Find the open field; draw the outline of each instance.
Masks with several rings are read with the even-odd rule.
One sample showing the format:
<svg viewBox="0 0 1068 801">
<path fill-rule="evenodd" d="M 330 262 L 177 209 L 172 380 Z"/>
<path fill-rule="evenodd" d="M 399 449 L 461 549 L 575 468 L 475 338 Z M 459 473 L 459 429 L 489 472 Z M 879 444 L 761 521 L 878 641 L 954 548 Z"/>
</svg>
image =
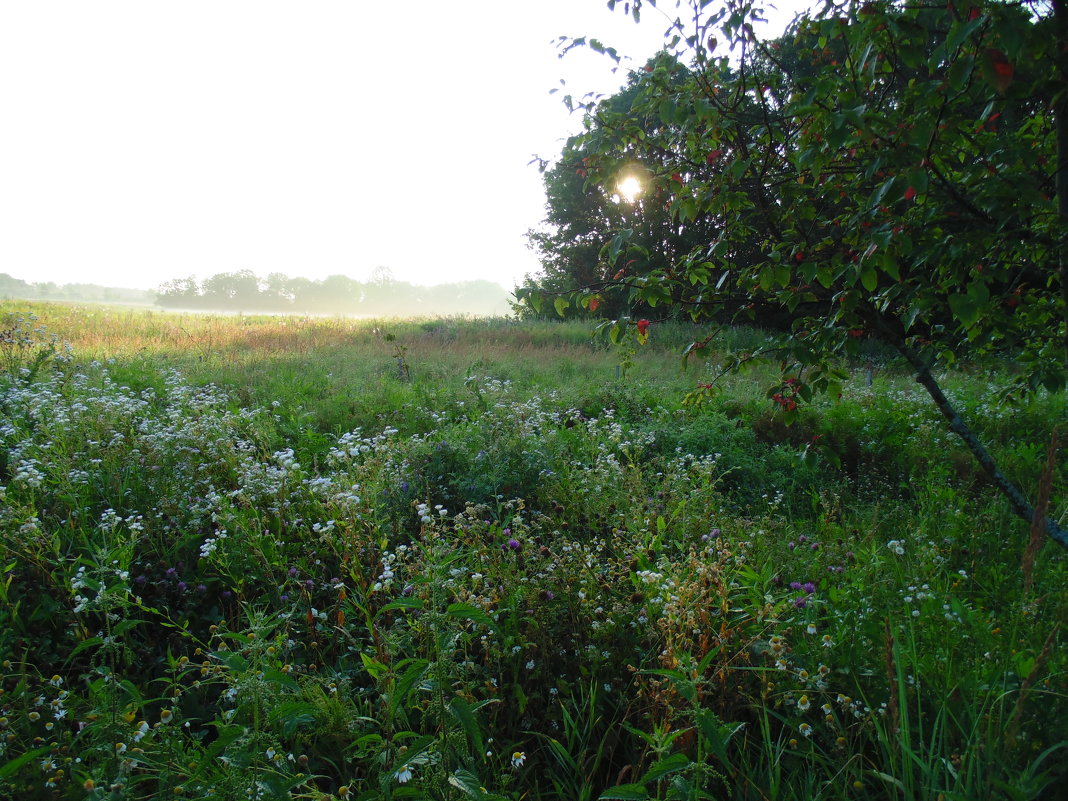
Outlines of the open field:
<svg viewBox="0 0 1068 801">
<path fill-rule="evenodd" d="M 765 396 L 768 378 L 757 370 L 724 382 L 720 396 L 696 408 L 680 399 L 711 374 L 704 364 L 681 373 L 677 356 L 691 332 L 682 325 L 659 325 L 627 369 L 616 372 L 622 354 L 590 340 L 589 325 L 483 320 L 392 321 L 180 315 L 131 310 L 8 303 L 0 311 L 12 334 L 0 346 L 0 681 L 0 794 L 19 799 L 261 798 L 596 799 L 1017 799 L 1053 797 L 1066 774 L 1068 559 L 1056 544 L 1034 542 L 943 425 L 925 394 L 893 360 L 874 350 L 853 366 L 841 399 L 816 401 L 788 428 Z M 1039 493 L 1052 431 L 1068 418 L 1064 396 L 1005 400 L 1006 377 L 997 365 L 969 366 L 943 381 L 965 415 L 1032 499 Z M 1055 516 L 1066 514 L 1068 466 L 1061 455 L 1047 474 Z M 737 330 L 728 345 L 757 344 L 760 332 Z M 72 346 L 47 359 L 51 333 Z"/>
</svg>

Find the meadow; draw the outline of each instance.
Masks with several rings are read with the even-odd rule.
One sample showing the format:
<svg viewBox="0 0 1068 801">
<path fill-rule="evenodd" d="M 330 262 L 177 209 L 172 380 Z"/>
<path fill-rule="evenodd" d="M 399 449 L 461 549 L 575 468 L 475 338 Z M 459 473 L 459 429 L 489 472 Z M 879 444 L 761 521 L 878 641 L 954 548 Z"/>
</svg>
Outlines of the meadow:
<svg viewBox="0 0 1068 801">
<path fill-rule="evenodd" d="M 840 399 L 818 399 L 787 427 L 759 368 L 723 381 L 711 401 L 684 406 L 682 398 L 711 375 L 711 364 L 680 370 L 678 354 L 693 332 L 681 324 L 655 325 L 648 346 L 624 353 L 590 339 L 590 323 L 458 319 L 395 321 L 196 315 L 8 302 L 0 309 L 0 795 L 15 799 L 497 799 L 560 800 L 1022 799 L 1063 797 L 1068 747 L 1068 554 L 1016 520 L 901 364 L 873 346 L 853 365 Z M 1010 365 L 969 363 L 940 379 L 965 416 L 1032 500 L 1045 485 L 1062 520 L 1068 473 L 1063 454 L 1046 460 L 1053 430 L 1068 418 L 1064 395 L 1012 396 Z M 723 347 L 756 347 L 759 330 L 728 331 Z"/>
</svg>

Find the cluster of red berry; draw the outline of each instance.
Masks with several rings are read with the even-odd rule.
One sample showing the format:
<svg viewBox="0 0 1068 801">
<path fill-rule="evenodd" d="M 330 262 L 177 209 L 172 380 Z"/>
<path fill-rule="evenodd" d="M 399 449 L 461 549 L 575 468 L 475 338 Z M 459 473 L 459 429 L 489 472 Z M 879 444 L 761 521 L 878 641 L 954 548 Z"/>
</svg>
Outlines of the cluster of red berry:
<svg viewBox="0 0 1068 801">
<path fill-rule="evenodd" d="M 782 407 L 784 411 L 790 412 L 796 410 L 797 406 L 796 396 L 797 388 L 800 383 L 797 378 L 790 377 L 785 380 L 781 391 L 772 395 L 771 399 Z"/>
</svg>

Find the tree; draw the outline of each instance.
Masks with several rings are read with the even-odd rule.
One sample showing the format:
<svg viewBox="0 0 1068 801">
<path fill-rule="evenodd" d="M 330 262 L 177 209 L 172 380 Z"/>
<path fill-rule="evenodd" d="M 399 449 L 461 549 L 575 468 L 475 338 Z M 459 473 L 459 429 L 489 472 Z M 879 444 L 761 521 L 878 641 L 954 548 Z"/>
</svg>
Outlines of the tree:
<svg viewBox="0 0 1068 801">
<path fill-rule="evenodd" d="M 173 279 L 162 284 L 156 292 L 156 303 L 165 307 L 195 308 L 201 304 L 202 297 L 199 285 L 193 276 L 183 279 L 179 278 Z"/>
<path fill-rule="evenodd" d="M 615 293 L 662 308 L 684 309 L 698 322 L 729 312 L 746 320 L 772 313 L 783 331 L 771 349 L 782 368 L 782 386 L 770 391 L 789 418 L 817 392 L 837 392 L 839 356 L 856 352 L 862 338 L 875 338 L 895 348 L 916 372 L 917 379 L 1020 516 L 1032 521 L 1036 514 L 946 398 L 931 371 L 967 355 L 1001 354 L 1019 363 L 1024 390 L 1063 391 L 1068 377 L 1068 14 L 1065 0 L 1030 3 L 954 1 L 938 6 L 879 2 L 828 4 L 798 19 L 780 42 L 760 42 L 752 32 L 756 11 L 743 0 L 730 0 L 723 6 L 692 0 L 671 26 L 668 51 L 645 65 L 627 114 L 607 103 L 589 104 L 587 129 L 572 145 L 586 153 L 587 180 L 605 187 L 614 181 L 624 156 L 650 166 L 646 192 L 663 197 L 675 222 L 715 232 L 680 258 L 666 258 L 635 240 L 633 229 L 617 229 L 599 255 L 613 279 L 593 282 L 565 298 L 587 308 L 593 298 Z M 611 269 L 632 259 L 660 256 L 660 266 L 641 276 L 620 276 Z M 637 331 L 632 318 L 607 320 L 603 328 L 616 340 Z M 1044 528 L 1068 548 L 1068 531 L 1049 518 Z M 704 354 L 712 337 L 692 343 L 686 355 Z M 526 300 L 540 307 L 545 293 L 525 292 Z M 644 121 L 652 114 L 661 122 L 652 133 Z M 644 4 L 626 3 L 637 17 Z"/>
<path fill-rule="evenodd" d="M 249 270 L 244 269 L 239 271 L 219 273 L 210 277 L 203 282 L 203 300 L 206 305 L 222 309 L 252 309 L 257 307 L 260 299 L 260 282 L 256 275 Z"/>
<path fill-rule="evenodd" d="M 664 168 L 654 152 L 642 155 L 633 142 L 619 142 L 614 155 L 616 180 L 606 185 L 588 181 L 587 165 L 598 149 L 589 149 L 585 137 L 571 137 L 556 164 L 543 168 L 547 215 L 542 228 L 529 231 L 526 238 L 541 260 L 542 274 L 526 277 L 524 291 L 548 290 L 556 292 L 591 285 L 607 280 L 620 269 L 610 269 L 599 256 L 617 230 L 629 228 L 633 255 L 622 268 L 623 275 L 640 276 L 655 268 L 659 260 L 680 258 L 713 234 L 699 219 L 684 225 L 672 216 L 662 194 L 628 195 L 620 185 L 630 180 L 632 188 L 641 187 L 650 171 Z M 662 124 L 656 114 L 640 113 L 633 105 L 641 90 L 642 74 L 632 73 L 625 88 L 603 102 L 601 120 L 609 115 L 633 118 L 647 136 L 661 134 Z M 601 315 L 642 314 L 649 308 L 639 299 L 637 308 L 629 308 L 635 300 L 616 295 L 600 296 L 593 310 Z"/>
</svg>

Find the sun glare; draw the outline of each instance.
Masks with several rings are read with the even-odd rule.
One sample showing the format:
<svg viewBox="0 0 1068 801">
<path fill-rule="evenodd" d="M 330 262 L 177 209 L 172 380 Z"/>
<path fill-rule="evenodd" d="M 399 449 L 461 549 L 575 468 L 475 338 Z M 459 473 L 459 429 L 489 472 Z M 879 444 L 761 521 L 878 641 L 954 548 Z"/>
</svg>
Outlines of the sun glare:
<svg viewBox="0 0 1068 801">
<path fill-rule="evenodd" d="M 621 198 L 632 204 L 642 192 L 642 186 L 640 181 L 635 177 L 631 175 L 622 178 L 617 185 L 617 191 Z"/>
</svg>

